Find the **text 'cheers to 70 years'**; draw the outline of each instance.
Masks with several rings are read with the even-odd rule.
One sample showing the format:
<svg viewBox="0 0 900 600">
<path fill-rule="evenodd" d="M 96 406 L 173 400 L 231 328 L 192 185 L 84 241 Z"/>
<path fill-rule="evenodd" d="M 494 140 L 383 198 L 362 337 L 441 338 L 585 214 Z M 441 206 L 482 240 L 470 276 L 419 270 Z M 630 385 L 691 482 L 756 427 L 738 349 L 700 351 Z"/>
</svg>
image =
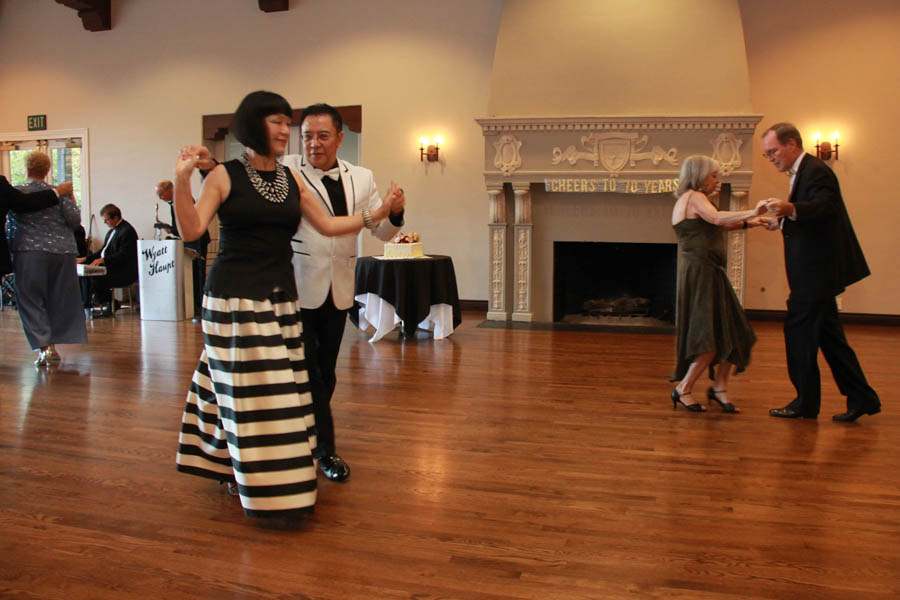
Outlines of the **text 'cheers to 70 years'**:
<svg viewBox="0 0 900 600">
<path fill-rule="evenodd" d="M 586 193 L 607 192 L 630 193 L 635 194 L 639 193 L 650 194 L 673 192 L 677 190 L 679 182 L 678 178 L 647 180 L 604 178 L 569 178 L 551 179 L 544 179 L 545 191 L 552 192 L 579 192 Z"/>
</svg>

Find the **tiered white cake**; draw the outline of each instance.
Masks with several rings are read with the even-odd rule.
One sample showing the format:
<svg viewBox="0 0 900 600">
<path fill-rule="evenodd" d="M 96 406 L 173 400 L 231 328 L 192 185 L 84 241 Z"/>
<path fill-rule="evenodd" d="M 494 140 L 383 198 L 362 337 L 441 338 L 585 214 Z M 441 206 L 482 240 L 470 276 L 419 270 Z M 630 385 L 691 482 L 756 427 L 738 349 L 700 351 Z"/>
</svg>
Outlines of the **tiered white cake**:
<svg viewBox="0 0 900 600">
<path fill-rule="evenodd" d="M 394 237 L 391 242 L 385 243 L 384 250 L 384 257 L 389 259 L 402 258 L 415 258 L 424 256 L 422 245 L 419 234 L 413 232 L 408 234 L 400 233 Z"/>
</svg>

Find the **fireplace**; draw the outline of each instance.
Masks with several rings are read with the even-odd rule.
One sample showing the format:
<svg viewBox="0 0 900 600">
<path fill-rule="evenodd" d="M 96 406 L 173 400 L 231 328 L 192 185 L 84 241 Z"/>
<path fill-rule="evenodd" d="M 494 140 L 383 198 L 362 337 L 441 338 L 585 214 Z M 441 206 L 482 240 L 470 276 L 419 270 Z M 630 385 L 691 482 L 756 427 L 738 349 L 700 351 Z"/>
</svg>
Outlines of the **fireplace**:
<svg viewBox="0 0 900 600">
<path fill-rule="evenodd" d="M 657 243 L 559 242 L 553 242 L 553 321 L 591 325 L 670 326 L 674 324 L 677 259 L 677 244 Z"/>
<path fill-rule="evenodd" d="M 745 210 L 752 174 L 752 136 L 760 118 L 757 114 L 730 116 L 477 118 L 484 135 L 484 174 L 489 202 L 489 280 L 488 320 L 555 322 L 586 302 L 595 301 L 586 311 L 595 315 L 605 311 L 617 318 L 637 319 L 619 314 L 628 303 L 647 312 L 644 316 L 671 324 L 674 305 L 676 240 L 671 225 L 671 212 L 683 158 L 694 153 L 711 156 L 719 162 L 723 189 L 719 205 L 722 210 Z M 647 280 L 626 281 L 622 272 L 618 289 L 591 291 L 597 298 L 580 298 L 582 292 L 557 291 L 557 240 L 609 243 L 609 252 L 619 252 L 643 245 L 663 251 L 669 258 L 654 257 L 648 280 L 666 282 L 663 289 L 645 292 Z M 728 276 L 739 298 L 743 298 L 745 232 L 739 229 L 728 234 Z M 572 278 L 588 284 L 598 277 L 583 265 Z M 592 260 L 618 266 L 618 258 L 601 256 Z"/>
</svg>

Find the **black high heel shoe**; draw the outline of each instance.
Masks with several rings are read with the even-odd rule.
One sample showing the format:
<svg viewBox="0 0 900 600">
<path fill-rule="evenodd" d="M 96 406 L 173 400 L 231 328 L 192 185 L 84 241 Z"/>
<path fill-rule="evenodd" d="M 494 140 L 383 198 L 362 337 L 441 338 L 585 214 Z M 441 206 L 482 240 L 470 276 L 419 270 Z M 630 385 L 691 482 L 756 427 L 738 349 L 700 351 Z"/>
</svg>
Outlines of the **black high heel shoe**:
<svg viewBox="0 0 900 600">
<path fill-rule="evenodd" d="M 232 496 L 238 496 L 239 492 L 237 483 L 224 480 L 219 480 L 219 485 L 225 485 L 227 493 Z"/>
<path fill-rule="evenodd" d="M 682 400 L 683 396 L 674 387 L 671 393 L 671 398 L 673 402 L 673 410 L 677 408 L 678 404 L 681 404 L 686 409 L 691 412 L 704 412 L 706 409 L 699 403 L 687 404 Z M 683 394 L 687 396 L 692 394 Z"/>
<path fill-rule="evenodd" d="M 723 394 L 728 390 L 716 390 L 711 386 L 707 391 L 707 397 L 711 402 L 714 401 L 719 404 L 723 412 L 728 413 L 739 413 L 739 410 L 733 403 L 721 400 L 716 393 Z"/>
</svg>

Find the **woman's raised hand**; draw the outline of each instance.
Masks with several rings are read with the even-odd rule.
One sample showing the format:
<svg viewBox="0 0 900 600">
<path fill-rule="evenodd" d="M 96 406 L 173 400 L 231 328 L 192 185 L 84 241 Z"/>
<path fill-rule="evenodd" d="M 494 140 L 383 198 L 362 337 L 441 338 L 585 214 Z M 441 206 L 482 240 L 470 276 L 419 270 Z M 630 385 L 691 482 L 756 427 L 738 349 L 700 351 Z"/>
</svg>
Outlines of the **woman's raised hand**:
<svg viewBox="0 0 900 600">
<path fill-rule="evenodd" d="M 193 171 L 197 166 L 199 159 L 198 153 L 189 151 L 193 146 L 185 146 L 180 152 L 175 166 L 176 174 L 181 175 L 190 176 Z"/>
<path fill-rule="evenodd" d="M 187 145 L 182 148 L 180 152 L 195 155 L 198 157 L 198 162 L 197 167 L 207 171 L 212 170 L 217 164 L 213 159 L 207 147 L 195 145 Z"/>
</svg>

